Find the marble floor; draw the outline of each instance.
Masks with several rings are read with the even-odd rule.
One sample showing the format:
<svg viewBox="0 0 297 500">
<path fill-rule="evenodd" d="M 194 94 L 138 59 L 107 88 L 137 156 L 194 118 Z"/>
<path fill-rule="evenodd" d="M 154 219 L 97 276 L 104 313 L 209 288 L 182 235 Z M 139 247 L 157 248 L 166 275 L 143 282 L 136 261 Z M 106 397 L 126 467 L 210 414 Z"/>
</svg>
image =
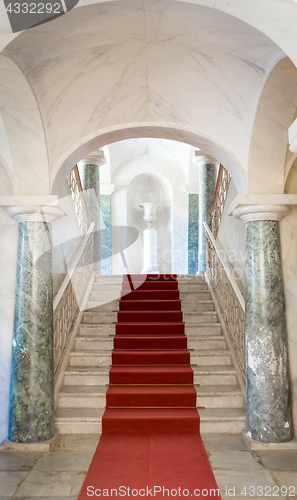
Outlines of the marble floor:
<svg viewBox="0 0 297 500">
<path fill-rule="evenodd" d="M 27 452 L 0 452 L 0 500 L 16 499 L 21 500 L 76 500 L 99 439 L 99 435 L 61 435 L 53 450 L 47 453 Z M 282 498 L 289 499 L 297 496 L 297 450 L 261 451 L 249 451 L 240 435 L 214 434 L 204 434 L 203 439 L 223 499 L 234 498 L 235 500 L 254 497 L 258 499 L 271 498 Z"/>
</svg>

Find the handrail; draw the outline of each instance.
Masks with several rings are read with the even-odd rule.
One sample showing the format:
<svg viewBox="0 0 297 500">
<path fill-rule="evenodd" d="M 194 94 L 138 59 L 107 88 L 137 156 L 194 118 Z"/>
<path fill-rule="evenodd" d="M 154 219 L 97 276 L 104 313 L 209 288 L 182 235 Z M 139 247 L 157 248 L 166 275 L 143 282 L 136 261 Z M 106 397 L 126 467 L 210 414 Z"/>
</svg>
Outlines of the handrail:
<svg viewBox="0 0 297 500">
<path fill-rule="evenodd" d="M 215 192 L 211 216 L 211 228 L 214 238 L 217 239 L 218 232 L 220 227 L 223 214 L 227 198 L 229 188 L 231 180 L 231 176 L 221 163 L 220 164 Z"/>
<path fill-rule="evenodd" d="M 56 309 L 75 271 L 78 263 L 90 238 L 92 234 L 95 223 L 91 223 L 89 228 L 85 236 L 82 244 L 79 248 L 73 261 L 71 264 L 71 268 L 67 273 L 61 285 L 53 302 L 53 311 L 54 313 Z"/>
<path fill-rule="evenodd" d="M 53 308 L 54 312 L 54 336 L 53 340 L 54 354 L 54 367 L 55 379 L 59 378 L 59 375 L 65 363 L 66 355 L 71 346 L 72 332 L 76 321 L 80 313 L 80 309 L 89 283 L 93 272 L 93 245 L 94 241 L 93 234 L 94 223 L 92 223 L 88 230 L 81 246 L 78 250 L 63 282 L 54 300 Z"/>
<path fill-rule="evenodd" d="M 228 266 L 226 257 L 224 251 L 219 242 L 215 240 L 211 231 L 209 227 L 205 221 L 204 223 L 204 227 L 207 234 L 212 243 L 213 246 L 224 268 L 224 270 L 240 304 L 240 305 L 245 313 L 245 300 L 237 284 L 235 279 L 230 270 Z"/>
<path fill-rule="evenodd" d="M 209 286 L 229 349 L 239 376 L 239 382 L 244 394 L 245 393 L 246 373 L 245 332 L 245 301 L 233 276 L 231 271 L 228 266 L 224 251 L 219 242 L 215 240 L 214 236 L 206 223 L 204 223 L 205 233 L 206 267 L 206 280 Z"/>
</svg>

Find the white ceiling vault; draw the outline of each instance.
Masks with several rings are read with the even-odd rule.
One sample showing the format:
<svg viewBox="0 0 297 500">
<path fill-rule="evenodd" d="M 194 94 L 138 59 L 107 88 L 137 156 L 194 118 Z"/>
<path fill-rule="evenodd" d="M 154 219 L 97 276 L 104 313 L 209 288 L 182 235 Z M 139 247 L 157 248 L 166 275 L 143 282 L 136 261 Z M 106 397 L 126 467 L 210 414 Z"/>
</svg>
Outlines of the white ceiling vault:
<svg viewBox="0 0 297 500">
<path fill-rule="evenodd" d="M 248 192 L 248 169 L 253 127 L 261 94 L 271 71 L 286 54 L 297 62 L 296 24 L 297 6 L 292 0 L 243 0 L 239 1 L 211 0 L 185 2 L 170 0 L 115 0 L 104 2 L 79 2 L 78 7 L 60 18 L 15 36 L 10 35 L 5 11 L 1 17 L 2 48 L 6 45 L 0 57 L 0 71 L 5 67 L 5 89 L 0 89 L 5 96 L 0 102 L 0 109 L 11 150 L 14 139 L 12 129 L 18 126 L 6 117 L 16 116 L 15 102 L 21 98 L 22 84 L 11 92 L 11 80 L 16 76 L 6 61 L 16 65 L 30 86 L 40 117 L 31 116 L 31 130 L 41 120 L 44 133 L 44 145 L 38 136 L 36 147 L 42 149 L 42 162 L 31 168 L 44 170 L 51 186 L 88 152 L 109 143 L 138 137 L 152 137 L 182 141 L 206 151 L 230 169 L 239 191 Z M 25 180 L 19 179 L 18 188 L 21 192 L 26 190 Z M 23 153 L 24 158 L 31 155 Z"/>
</svg>

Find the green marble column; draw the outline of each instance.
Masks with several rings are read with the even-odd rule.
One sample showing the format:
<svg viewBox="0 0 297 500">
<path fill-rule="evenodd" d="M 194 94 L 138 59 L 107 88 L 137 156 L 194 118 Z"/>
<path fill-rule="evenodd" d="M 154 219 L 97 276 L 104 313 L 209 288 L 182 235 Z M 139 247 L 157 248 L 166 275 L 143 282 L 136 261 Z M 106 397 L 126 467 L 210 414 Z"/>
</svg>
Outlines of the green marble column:
<svg viewBox="0 0 297 500">
<path fill-rule="evenodd" d="M 54 417 L 53 354 L 53 296 L 51 246 L 51 228 L 44 213 L 35 217 L 24 214 L 24 210 L 15 217 L 18 222 L 18 238 L 16 283 L 11 375 L 9 421 L 9 432 L 8 439 L 14 442 L 25 443 L 45 441 L 53 437 L 55 432 Z M 60 217 L 59 209 L 55 209 L 58 213 L 49 217 L 50 223 Z M 20 211 L 18 208 L 9 215 L 15 216 Z"/>
<path fill-rule="evenodd" d="M 247 436 L 257 441 L 265 443 L 280 443 L 293 440 L 293 433 L 287 333 L 281 251 L 279 219 L 287 213 L 286 209 L 271 206 L 266 215 L 264 207 L 259 207 L 260 214 L 256 214 L 257 207 L 253 207 L 253 213 L 238 217 L 246 223 L 246 288 L 245 292 L 246 338 L 247 393 L 246 425 Z"/>
<path fill-rule="evenodd" d="M 97 150 L 84 158 L 80 163 L 80 167 L 79 167 L 84 194 L 88 212 L 88 228 L 92 222 L 95 224 L 94 229 L 94 247 L 93 254 L 94 270 L 101 271 L 101 253 L 100 230 L 100 178 L 99 169 L 101 165 L 105 163 L 104 153 L 100 150 Z"/>
<path fill-rule="evenodd" d="M 188 274 L 196 274 L 198 270 L 198 253 L 199 231 L 199 198 L 198 194 L 189 194 L 189 203 L 188 236 Z"/>
<path fill-rule="evenodd" d="M 100 209 L 101 215 L 100 219 L 103 223 L 102 225 L 105 229 L 101 234 L 101 275 L 112 275 L 112 253 L 111 230 L 111 195 L 100 195 Z"/>
<path fill-rule="evenodd" d="M 217 179 L 217 165 L 213 164 L 201 164 L 201 161 L 199 167 L 199 234 L 198 257 L 198 272 L 205 272 L 206 268 L 205 233 L 203 223 L 206 222 L 211 228 L 211 214 L 213 203 Z"/>
</svg>

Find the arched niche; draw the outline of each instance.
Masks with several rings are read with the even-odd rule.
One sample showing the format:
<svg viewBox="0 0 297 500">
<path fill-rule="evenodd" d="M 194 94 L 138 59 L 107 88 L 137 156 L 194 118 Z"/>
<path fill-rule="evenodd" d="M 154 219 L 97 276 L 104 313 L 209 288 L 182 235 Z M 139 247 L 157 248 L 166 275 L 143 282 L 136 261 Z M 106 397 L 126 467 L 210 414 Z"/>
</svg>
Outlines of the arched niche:
<svg viewBox="0 0 297 500">
<path fill-rule="evenodd" d="M 157 211 L 157 220 L 152 226 L 157 230 L 158 238 L 158 267 L 161 273 L 171 273 L 172 267 L 172 223 L 173 201 L 173 192 L 169 181 L 163 176 L 158 174 L 147 172 L 138 175 L 132 179 L 127 188 L 126 208 L 127 212 L 127 224 L 138 229 L 140 233 L 140 239 L 143 244 L 143 230 L 147 227 L 147 223 L 143 220 L 144 211 L 139 204 L 148 202 L 162 205 Z M 142 254 L 142 250 L 138 244 L 138 248 L 133 248 L 133 255 L 128 253 L 131 271 L 135 273 L 139 273 L 143 267 Z"/>
</svg>

